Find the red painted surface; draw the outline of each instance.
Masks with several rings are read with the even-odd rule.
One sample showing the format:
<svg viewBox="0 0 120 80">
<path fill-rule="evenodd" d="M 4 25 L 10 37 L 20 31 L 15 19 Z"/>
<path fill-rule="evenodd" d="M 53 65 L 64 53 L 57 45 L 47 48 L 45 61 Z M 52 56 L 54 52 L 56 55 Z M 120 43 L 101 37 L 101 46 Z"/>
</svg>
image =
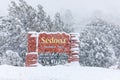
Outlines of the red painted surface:
<svg viewBox="0 0 120 80">
<path fill-rule="evenodd" d="M 31 52 L 36 52 L 36 37 L 32 37 L 31 35 L 33 34 L 28 34 L 28 44 L 27 42 L 28 46 L 28 53 Z"/>
<path fill-rule="evenodd" d="M 38 43 L 38 52 L 40 53 L 44 53 L 49 52 L 47 53 L 51 52 L 50 53 L 54 52 L 59 53 L 69 53 L 70 51 L 70 36 L 64 33 L 60 34 L 60 33 L 55 34 L 51 34 L 43 33 L 44 34 L 39 34 Z"/>
<path fill-rule="evenodd" d="M 33 65 L 37 63 L 37 54 L 27 54 L 26 57 L 26 66 L 35 66 Z"/>
</svg>

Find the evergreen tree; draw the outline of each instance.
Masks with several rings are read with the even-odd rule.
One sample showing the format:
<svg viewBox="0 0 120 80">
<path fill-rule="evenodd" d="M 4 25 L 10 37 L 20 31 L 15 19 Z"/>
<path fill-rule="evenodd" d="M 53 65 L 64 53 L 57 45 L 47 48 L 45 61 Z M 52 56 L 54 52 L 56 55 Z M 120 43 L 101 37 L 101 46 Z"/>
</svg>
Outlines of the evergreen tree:
<svg viewBox="0 0 120 80">
<path fill-rule="evenodd" d="M 89 23 L 87 28 L 82 32 L 79 34 L 81 34 L 80 41 L 80 63 L 83 65 L 92 66 L 105 67 L 109 67 L 115 64 L 115 62 L 117 58 L 116 54 L 118 54 L 120 53 L 115 51 L 118 51 L 114 49 L 120 49 L 117 47 L 116 46 L 120 44 L 118 41 L 120 40 L 118 37 L 120 37 L 120 36 L 116 34 L 120 34 L 120 27 L 117 26 L 109 23 L 109 24 L 105 21 L 99 18 L 97 18 L 95 19 Z M 116 43 L 118 44 L 115 44 Z"/>
<path fill-rule="evenodd" d="M 61 16 L 60 13 L 56 13 L 55 16 L 55 20 L 53 21 L 54 27 L 56 31 L 65 32 L 69 33 L 73 31 L 72 26 L 69 25 L 64 23 L 62 19 L 61 20 Z"/>
</svg>

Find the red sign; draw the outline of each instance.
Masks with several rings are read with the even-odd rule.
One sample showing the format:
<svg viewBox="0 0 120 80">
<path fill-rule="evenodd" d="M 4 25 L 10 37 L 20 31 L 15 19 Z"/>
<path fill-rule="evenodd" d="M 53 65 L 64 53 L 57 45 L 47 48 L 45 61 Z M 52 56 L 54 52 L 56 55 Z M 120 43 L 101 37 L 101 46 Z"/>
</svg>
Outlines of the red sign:
<svg viewBox="0 0 120 80">
<path fill-rule="evenodd" d="M 69 53 L 70 51 L 70 36 L 68 34 L 62 33 L 55 33 L 57 34 L 50 33 L 46 34 L 48 33 L 41 33 L 39 34 L 38 43 L 38 52 L 41 53 L 47 53 L 45 52 L 49 53 L 50 51 L 50 53 L 54 52 L 59 53 Z"/>
<path fill-rule="evenodd" d="M 79 40 L 76 38 L 78 38 L 76 34 L 59 33 L 41 33 L 33 32 L 29 32 L 28 35 L 28 51 L 26 57 L 26 66 L 34 66 L 34 63 L 35 65 L 38 61 L 37 62 L 38 58 L 38 54 L 46 54 L 51 53 L 64 54 L 64 53 L 68 55 L 68 62 L 79 61 Z"/>
</svg>

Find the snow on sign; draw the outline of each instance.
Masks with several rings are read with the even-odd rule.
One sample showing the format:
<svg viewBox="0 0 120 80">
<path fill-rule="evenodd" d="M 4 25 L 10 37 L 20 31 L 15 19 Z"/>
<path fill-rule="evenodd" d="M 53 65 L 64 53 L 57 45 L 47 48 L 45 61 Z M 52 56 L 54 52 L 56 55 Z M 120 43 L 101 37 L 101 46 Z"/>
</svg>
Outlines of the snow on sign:
<svg viewBox="0 0 120 80">
<path fill-rule="evenodd" d="M 69 61 L 67 62 L 77 61 L 79 60 L 78 55 L 79 51 L 78 46 L 79 48 L 79 43 L 78 45 L 79 42 L 77 38 L 79 37 L 75 34 L 59 33 L 61 32 L 52 33 L 48 33 L 44 32 L 40 33 L 34 32 L 29 32 L 28 35 L 28 51 L 26 57 L 26 66 L 31 66 L 37 63 L 38 62 L 42 64 L 46 65 L 46 63 L 52 64 L 50 63 L 53 63 L 49 60 L 54 59 L 51 61 L 57 60 L 57 63 L 55 64 L 62 63 L 59 60 L 63 59 Z M 62 59 L 61 57 L 62 55 Z M 62 61 L 63 63 L 63 60 Z M 49 62 L 46 62 L 47 61 Z"/>
</svg>

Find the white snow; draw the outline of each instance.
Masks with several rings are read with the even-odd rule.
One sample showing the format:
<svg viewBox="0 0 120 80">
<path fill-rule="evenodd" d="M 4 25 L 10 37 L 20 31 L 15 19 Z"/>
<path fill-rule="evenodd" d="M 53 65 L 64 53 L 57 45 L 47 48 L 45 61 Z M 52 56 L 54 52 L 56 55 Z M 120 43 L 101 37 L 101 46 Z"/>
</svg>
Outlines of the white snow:
<svg viewBox="0 0 120 80">
<path fill-rule="evenodd" d="M 67 64 L 63 66 L 62 65 L 50 67 L 51 66 L 46 66 L 44 67 L 40 65 L 37 67 L 16 67 L 5 65 L 1 65 L 0 68 L 0 80 L 120 80 L 120 70 L 106 69 L 102 68 L 88 67 L 80 67 L 78 63 L 70 63 L 72 64 Z"/>
</svg>

